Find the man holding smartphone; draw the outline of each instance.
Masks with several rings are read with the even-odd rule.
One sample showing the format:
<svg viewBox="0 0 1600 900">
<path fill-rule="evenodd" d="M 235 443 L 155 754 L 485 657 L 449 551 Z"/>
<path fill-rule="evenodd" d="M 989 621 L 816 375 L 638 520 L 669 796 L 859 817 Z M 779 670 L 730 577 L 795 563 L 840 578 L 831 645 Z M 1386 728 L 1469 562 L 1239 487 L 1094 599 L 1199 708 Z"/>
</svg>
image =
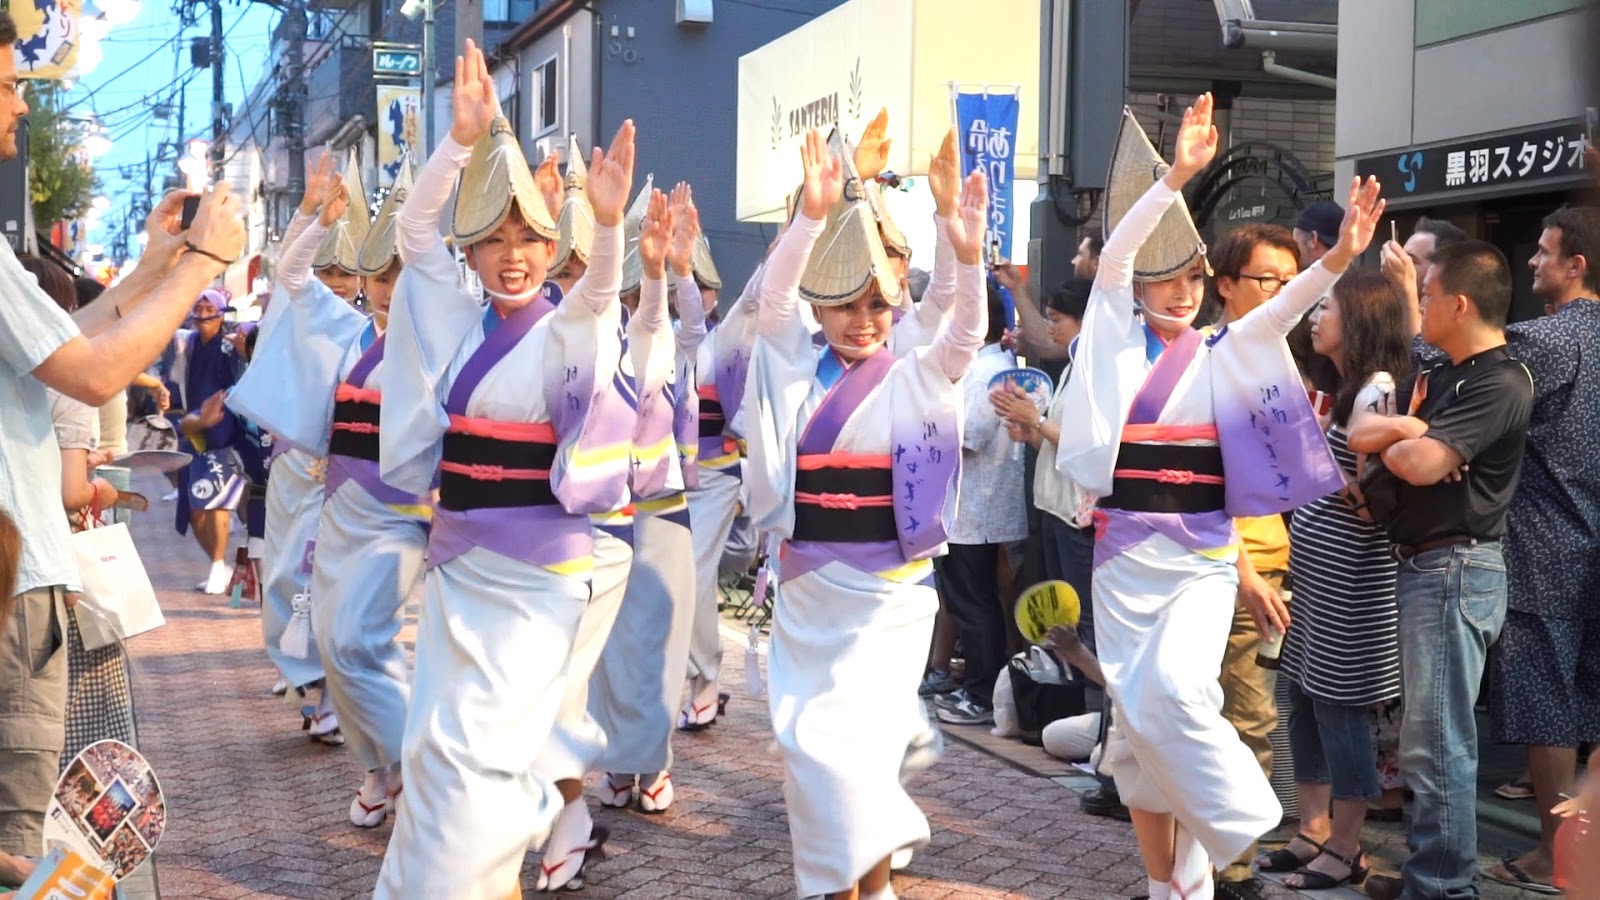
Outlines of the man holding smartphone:
<svg viewBox="0 0 1600 900">
<path fill-rule="evenodd" d="M 62 637 L 66 591 L 80 586 L 58 493 L 60 464 L 45 386 L 97 408 L 123 389 L 161 353 L 197 296 L 241 254 L 246 240 L 238 200 L 225 185 L 201 198 L 192 228 L 180 228 L 181 195 L 168 195 L 147 218 L 148 243 L 138 268 L 94 303 L 70 318 L 21 267 L 7 242 L 0 242 L 0 459 L 0 508 L 23 529 L 23 551 L 18 573 L 14 610 L 0 628 L 0 880 L 20 883 L 32 866 L 18 857 L 43 855 L 43 816 L 57 777 L 64 736 L 67 664 Z M 0 52 L 0 160 L 16 156 L 16 124 L 28 111 L 12 54 Z M 16 42 L 17 32 L 11 17 L 0 11 L 0 47 Z"/>
</svg>

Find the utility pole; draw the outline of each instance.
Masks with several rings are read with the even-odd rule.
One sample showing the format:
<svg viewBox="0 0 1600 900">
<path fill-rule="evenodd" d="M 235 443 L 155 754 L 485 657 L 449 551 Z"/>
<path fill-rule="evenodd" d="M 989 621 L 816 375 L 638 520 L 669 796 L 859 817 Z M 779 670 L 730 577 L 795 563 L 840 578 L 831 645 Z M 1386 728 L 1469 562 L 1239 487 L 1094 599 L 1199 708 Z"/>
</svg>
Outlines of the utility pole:
<svg viewBox="0 0 1600 900">
<path fill-rule="evenodd" d="M 212 184 L 222 181 L 228 131 L 231 115 L 225 100 L 223 26 L 221 0 L 210 0 L 211 37 L 212 47 L 210 59 L 212 71 L 212 140 L 209 150 Z"/>
<path fill-rule="evenodd" d="M 304 0 L 288 0 L 279 27 L 279 37 L 286 43 L 278 110 L 279 133 L 284 138 L 288 164 L 287 195 L 296 203 L 305 190 L 304 108 L 307 92 L 304 58 L 304 45 L 308 23 Z M 277 226 L 280 230 L 288 225 L 281 208 L 277 215 Z"/>
<path fill-rule="evenodd" d="M 425 161 L 432 153 L 435 146 L 436 125 L 435 121 L 436 67 L 435 26 L 435 7 L 437 0 L 424 0 L 424 19 L 422 41 L 421 111 L 424 122 L 424 141 L 422 157 Z M 458 9 L 460 4 L 464 0 L 458 0 Z"/>
<path fill-rule="evenodd" d="M 484 49 L 484 31 L 482 9 L 482 0 L 455 0 L 455 56 L 465 56 L 465 41 L 470 38 L 480 49 Z M 434 3 L 430 0 L 430 9 Z"/>
</svg>

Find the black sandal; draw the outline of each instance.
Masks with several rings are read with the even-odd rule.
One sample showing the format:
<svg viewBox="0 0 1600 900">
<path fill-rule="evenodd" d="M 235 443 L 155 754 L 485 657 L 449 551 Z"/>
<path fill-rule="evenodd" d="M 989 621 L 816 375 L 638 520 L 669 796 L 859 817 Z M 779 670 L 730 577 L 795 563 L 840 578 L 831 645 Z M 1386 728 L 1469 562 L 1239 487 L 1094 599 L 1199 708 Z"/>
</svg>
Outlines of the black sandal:
<svg viewBox="0 0 1600 900">
<path fill-rule="evenodd" d="M 1258 862 L 1257 867 L 1261 872 L 1276 873 L 1288 873 L 1297 871 L 1326 850 L 1324 846 L 1303 833 L 1298 833 L 1295 838 L 1315 848 L 1317 852 L 1308 858 L 1302 858 L 1287 849 L 1287 845 L 1264 855 Z"/>
<path fill-rule="evenodd" d="M 1358 885 L 1365 880 L 1369 869 L 1364 863 L 1364 851 L 1359 850 L 1352 856 L 1347 858 L 1325 848 L 1319 856 L 1329 856 L 1347 866 L 1347 874 L 1342 878 L 1335 878 L 1325 873 L 1303 867 L 1290 874 L 1299 876 L 1301 881 L 1300 885 L 1291 885 L 1285 880 L 1284 885 L 1293 890 L 1315 891 L 1326 890 L 1347 884 Z"/>
</svg>

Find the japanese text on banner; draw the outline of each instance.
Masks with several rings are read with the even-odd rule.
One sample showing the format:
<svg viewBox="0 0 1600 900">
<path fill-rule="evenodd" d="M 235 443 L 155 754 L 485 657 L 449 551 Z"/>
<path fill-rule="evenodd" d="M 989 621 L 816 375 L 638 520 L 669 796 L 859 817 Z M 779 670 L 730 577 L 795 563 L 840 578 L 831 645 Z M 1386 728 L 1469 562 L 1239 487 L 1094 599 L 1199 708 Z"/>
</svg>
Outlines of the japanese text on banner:
<svg viewBox="0 0 1600 900">
<path fill-rule="evenodd" d="M 956 97 L 958 133 L 961 143 L 962 169 L 963 177 L 982 167 L 988 179 L 989 201 L 989 240 L 1003 258 L 1010 259 L 1013 213 L 1013 173 L 1020 102 L 1016 94 L 960 93 Z"/>
</svg>

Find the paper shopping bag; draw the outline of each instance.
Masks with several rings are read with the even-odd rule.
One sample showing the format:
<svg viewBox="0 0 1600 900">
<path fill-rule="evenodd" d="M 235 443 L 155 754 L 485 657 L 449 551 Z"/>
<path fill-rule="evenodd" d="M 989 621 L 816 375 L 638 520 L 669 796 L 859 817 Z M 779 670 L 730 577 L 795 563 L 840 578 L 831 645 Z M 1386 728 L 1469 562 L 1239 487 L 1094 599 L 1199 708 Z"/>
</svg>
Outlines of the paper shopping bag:
<svg viewBox="0 0 1600 900">
<path fill-rule="evenodd" d="M 77 617 L 85 649 L 97 649 L 151 630 L 165 623 L 154 590 L 126 525 L 120 524 L 92 528 L 73 534 L 72 540 L 83 588 L 80 604 L 88 613 Z"/>
</svg>

